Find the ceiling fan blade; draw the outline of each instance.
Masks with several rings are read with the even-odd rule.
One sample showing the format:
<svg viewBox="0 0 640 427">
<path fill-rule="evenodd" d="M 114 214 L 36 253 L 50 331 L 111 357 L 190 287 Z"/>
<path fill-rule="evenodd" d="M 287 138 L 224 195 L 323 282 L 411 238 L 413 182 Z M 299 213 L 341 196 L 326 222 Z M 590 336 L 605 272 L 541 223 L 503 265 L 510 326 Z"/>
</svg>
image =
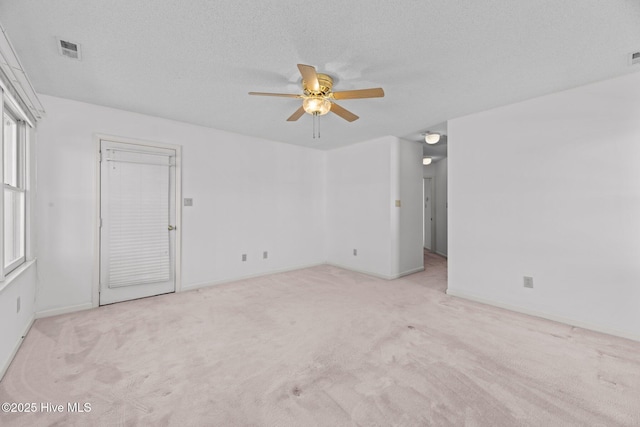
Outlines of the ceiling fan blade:
<svg viewBox="0 0 640 427">
<path fill-rule="evenodd" d="M 305 112 L 304 108 L 302 106 L 294 112 L 287 120 L 288 121 L 297 121 Z"/>
<path fill-rule="evenodd" d="M 312 92 L 318 92 L 320 89 L 316 71 L 313 66 L 301 64 L 297 64 L 300 72 L 305 83 L 305 87 Z"/>
<path fill-rule="evenodd" d="M 359 117 L 335 103 L 333 103 L 332 102 L 330 111 L 336 114 L 342 118 L 350 122 L 352 122 L 358 119 Z"/>
<path fill-rule="evenodd" d="M 373 98 L 380 97 L 384 97 L 384 92 L 382 88 L 371 88 L 369 89 L 353 90 L 337 92 L 333 92 L 334 98 L 339 100 L 348 99 Z"/>
<path fill-rule="evenodd" d="M 303 97 L 301 95 L 293 94 L 270 93 L 259 92 L 249 92 L 249 95 L 266 96 L 284 97 L 293 98 L 299 98 Z"/>
</svg>

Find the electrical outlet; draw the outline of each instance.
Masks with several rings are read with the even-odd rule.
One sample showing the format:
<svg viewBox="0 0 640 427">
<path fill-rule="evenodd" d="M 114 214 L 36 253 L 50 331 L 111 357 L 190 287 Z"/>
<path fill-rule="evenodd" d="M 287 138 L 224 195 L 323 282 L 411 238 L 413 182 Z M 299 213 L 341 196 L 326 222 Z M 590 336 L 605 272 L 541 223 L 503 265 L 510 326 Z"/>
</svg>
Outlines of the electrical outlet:
<svg viewBox="0 0 640 427">
<path fill-rule="evenodd" d="M 524 277 L 524 287 L 527 288 L 533 288 L 533 277 L 525 276 Z"/>
<path fill-rule="evenodd" d="M 184 198 L 184 206 L 193 206 L 193 198 Z"/>
<path fill-rule="evenodd" d="M 356 256 L 357 256 L 357 249 L 353 249 L 353 255 Z"/>
<path fill-rule="evenodd" d="M 19 295 L 17 298 L 17 311 L 15 312 L 19 313 L 21 308 L 21 300 Z"/>
<path fill-rule="evenodd" d="M 242 260 L 243 262 L 247 261 L 247 254 L 242 254 Z"/>
<path fill-rule="evenodd" d="M 263 254 L 263 259 L 267 259 L 268 257 L 268 251 L 264 251 Z"/>
</svg>

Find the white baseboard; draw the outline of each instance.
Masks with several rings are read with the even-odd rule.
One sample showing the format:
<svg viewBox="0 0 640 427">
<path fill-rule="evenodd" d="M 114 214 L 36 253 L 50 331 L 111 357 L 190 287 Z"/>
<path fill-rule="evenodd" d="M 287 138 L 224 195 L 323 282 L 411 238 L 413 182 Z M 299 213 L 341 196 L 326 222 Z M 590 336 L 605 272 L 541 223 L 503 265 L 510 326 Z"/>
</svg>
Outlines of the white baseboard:
<svg viewBox="0 0 640 427">
<path fill-rule="evenodd" d="M 449 295 L 489 305 L 533 316 L 542 318 L 577 327 L 602 333 L 636 341 L 640 341 L 640 335 L 617 330 L 557 315 L 540 311 L 528 309 L 523 307 L 506 303 L 491 300 L 471 294 L 455 290 L 447 289 L 446 293 Z"/>
<path fill-rule="evenodd" d="M 89 309 L 94 308 L 93 303 L 86 303 L 82 304 L 59 308 L 40 311 L 35 313 L 35 318 L 37 319 L 65 314 L 71 313 L 75 312 Z"/>
<path fill-rule="evenodd" d="M 448 255 L 445 253 L 439 251 L 435 251 L 435 253 L 445 258 L 448 258 Z"/>
<path fill-rule="evenodd" d="M 328 262 L 325 264 L 329 265 L 347 270 L 380 278 L 387 280 L 392 280 L 424 270 L 424 266 L 419 267 L 399 273 L 392 275 L 387 275 L 360 269 L 356 269 L 352 267 L 339 264 L 335 263 Z"/>
<path fill-rule="evenodd" d="M 419 272 L 425 270 L 424 266 L 423 266 L 408 270 L 399 274 L 395 277 L 393 278 L 397 278 L 405 276 Z"/>
<path fill-rule="evenodd" d="M 1 381 L 13 360 L 23 341 L 25 337 L 29 331 L 35 320 L 35 316 L 32 316 L 30 320 L 27 324 L 21 336 L 17 341 L 14 346 L 14 348 L 10 355 L 4 363 L 0 371 L 0 379 Z"/>
<path fill-rule="evenodd" d="M 313 267 L 326 264 L 323 262 L 317 263 L 290 267 L 247 275 L 232 277 L 210 281 L 187 285 L 182 284 L 182 289 L 178 292 L 183 292 L 216 285 L 228 283 L 274 274 L 281 273 Z"/>
<path fill-rule="evenodd" d="M 327 262 L 326 264 L 332 266 L 359 273 L 383 279 L 390 280 L 391 280 L 396 278 L 400 276 L 396 276 L 386 275 L 382 274 L 365 270 L 353 268 L 353 267 L 343 265 L 336 263 L 331 262 Z"/>
<path fill-rule="evenodd" d="M 329 265 L 340 268 L 388 280 L 391 280 L 417 272 L 424 270 L 424 266 L 409 270 L 393 276 L 381 274 L 364 270 L 359 270 L 339 264 L 326 262 L 318 263 L 285 268 L 266 272 L 228 278 L 182 286 L 181 292 L 222 284 L 248 279 L 274 274 L 297 270 L 323 265 Z"/>
</svg>

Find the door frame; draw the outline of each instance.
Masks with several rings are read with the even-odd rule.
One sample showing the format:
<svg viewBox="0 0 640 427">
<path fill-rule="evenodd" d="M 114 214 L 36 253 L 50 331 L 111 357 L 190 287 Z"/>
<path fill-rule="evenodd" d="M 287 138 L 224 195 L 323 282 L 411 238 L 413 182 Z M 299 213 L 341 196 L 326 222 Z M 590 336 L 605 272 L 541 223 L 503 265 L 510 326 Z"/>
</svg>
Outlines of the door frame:
<svg viewBox="0 0 640 427">
<path fill-rule="evenodd" d="M 423 250 L 424 248 L 424 231 L 425 216 L 424 201 L 426 186 L 426 181 L 430 179 L 431 209 L 431 217 L 432 219 L 430 223 L 431 231 L 431 240 L 430 244 L 431 248 L 429 250 L 436 253 L 436 205 L 435 182 L 435 177 L 423 177 L 423 192 L 422 196 L 423 216 Z"/>
<path fill-rule="evenodd" d="M 182 292 L 182 268 L 181 264 L 182 258 L 182 190 L 181 182 L 182 168 L 181 164 L 182 156 L 182 146 L 178 145 L 105 134 L 93 134 L 95 157 L 94 168 L 95 176 L 95 184 L 94 197 L 95 201 L 94 226 L 94 259 L 92 293 L 92 307 L 97 308 L 99 304 L 100 282 L 100 240 L 101 176 L 100 159 L 101 141 L 104 140 L 122 143 L 175 150 L 175 211 L 176 215 L 175 246 L 175 292 Z"/>
</svg>

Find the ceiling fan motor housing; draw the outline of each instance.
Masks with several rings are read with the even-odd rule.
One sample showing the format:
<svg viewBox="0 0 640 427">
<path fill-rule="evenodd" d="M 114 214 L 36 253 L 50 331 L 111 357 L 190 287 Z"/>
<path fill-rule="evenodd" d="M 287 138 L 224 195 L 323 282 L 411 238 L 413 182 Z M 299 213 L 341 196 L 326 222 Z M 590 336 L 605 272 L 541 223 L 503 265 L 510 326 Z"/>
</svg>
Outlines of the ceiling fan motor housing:
<svg viewBox="0 0 640 427">
<path fill-rule="evenodd" d="M 309 89 L 305 81 L 302 81 L 302 87 L 305 95 L 327 95 L 332 92 L 333 83 L 333 79 L 328 75 L 320 73 L 317 73 L 317 78 L 319 85 L 319 91 L 316 92 Z"/>
</svg>

